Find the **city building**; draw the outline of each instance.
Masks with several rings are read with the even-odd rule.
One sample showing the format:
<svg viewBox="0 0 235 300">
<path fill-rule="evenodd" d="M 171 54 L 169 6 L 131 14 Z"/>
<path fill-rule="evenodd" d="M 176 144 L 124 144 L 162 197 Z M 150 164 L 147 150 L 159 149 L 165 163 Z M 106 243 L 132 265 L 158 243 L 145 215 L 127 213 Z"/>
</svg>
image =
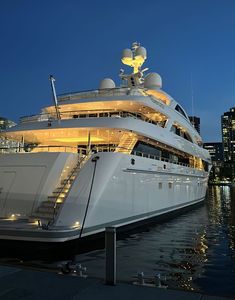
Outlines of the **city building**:
<svg viewBox="0 0 235 300">
<path fill-rule="evenodd" d="M 223 147 L 222 142 L 211 142 L 209 143 L 205 143 L 204 142 L 203 147 L 208 150 L 211 156 L 212 161 L 217 161 L 215 162 L 222 161 L 223 161 Z"/>
<path fill-rule="evenodd" d="M 194 127 L 198 132 L 200 135 L 200 118 L 195 116 L 189 116 L 190 121 L 193 125 Z"/>
<path fill-rule="evenodd" d="M 0 131 L 5 130 L 8 128 L 12 127 L 16 125 L 17 124 L 12 121 L 2 117 L 0 117 Z"/>
<path fill-rule="evenodd" d="M 227 177 L 234 181 L 235 177 L 235 107 L 231 107 L 229 111 L 225 112 L 221 117 L 222 140 L 223 146 L 223 150 L 224 170 L 226 171 Z"/>
<path fill-rule="evenodd" d="M 17 142 L 2 138 L 0 140 L 0 153 L 11 152 L 18 152 L 20 148 L 20 144 Z M 0 131 L 4 131 L 5 130 L 16 125 L 17 124 L 12 121 L 2 117 L 0 117 Z"/>
<path fill-rule="evenodd" d="M 221 117 L 222 141 L 223 145 L 223 157 L 225 162 L 235 162 L 235 107 L 232 108 L 230 108 L 230 111 L 224 113 Z"/>
<path fill-rule="evenodd" d="M 217 182 L 223 179 L 221 178 L 224 177 L 223 171 L 224 167 L 223 158 L 223 147 L 222 142 L 211 142 L 209 143 L 205 143 L 204 142 L 203 147 L 209 151 L 212 161 L 212 167 L 209 180 L 211 181 L 209 182 Z"/>
</svg>

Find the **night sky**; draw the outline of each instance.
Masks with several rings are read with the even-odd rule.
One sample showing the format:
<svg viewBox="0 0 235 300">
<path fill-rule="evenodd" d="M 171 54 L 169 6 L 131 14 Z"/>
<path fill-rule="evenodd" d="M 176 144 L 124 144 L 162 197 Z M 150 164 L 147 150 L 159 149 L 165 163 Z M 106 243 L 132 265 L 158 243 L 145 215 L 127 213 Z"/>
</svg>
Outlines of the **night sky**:
<svg viewBox="0 0 235 300">
<path fill-rule="evenodd" d="M 41 108 L 52 103 L 50 84 L 48 78 L 51 73 L 56 79 L 57 94 L 68 92 L 98 88 L 100 80 L 106 77 L 111 77 L 119 86 L 120 82 L 118 75 L 120 68 L 126 68 L 120 61 L 122 50 L 131 46 L 132 42 L 137 41 L 147 49 L 148 58 L 144 65 L 152 72 L 158 72 L 163 78 L 163 89 L 176 99 L 186 110 L 190 116 L 192 112 L 201 118 L 201 133 L 205 142 L 221 141 L 220 124 L 220 116 L 230 108 L 235 106 L 235 0 L 147 0 L 143 1 L 111 0 L 36 0 L 0 0 L 0 69 L 1 105 L 0 116 L 8 118 L 17 122 L 20 116 L 30 115 L 39 113 Z M 193 95 L 193 111 L 192 108 L 192 93 Z"/>
</svg>

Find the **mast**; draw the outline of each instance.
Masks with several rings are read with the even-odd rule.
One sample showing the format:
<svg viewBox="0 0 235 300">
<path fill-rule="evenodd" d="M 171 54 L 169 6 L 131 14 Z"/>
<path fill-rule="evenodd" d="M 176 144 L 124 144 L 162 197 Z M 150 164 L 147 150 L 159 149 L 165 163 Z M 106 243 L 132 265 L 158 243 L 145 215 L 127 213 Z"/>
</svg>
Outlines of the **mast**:
<svg viewBox="0 0 235 300">
<path fill-rule="evenodd" d="M 143 78 L 143 73 L 148 70 L 148 68 L 143 69 L 145 70 L 140 70 L 145 61 L 147 57 L 147 53 L 146 49 L 136 42 L 135 41 L 132 45 L 131 49 L 124 49 L 122 53 L 122 57 L 121 60 L 124 65 L 127 65 L 133 68 L 133 72 L 130 74 L 124 74 L 124 70 L 121 69 L 119 75 L 121 79 L 126 81 L 128 87 L 132 87 L 139 86 L 143 83 L 144 79 Z"/>
<path fill-rule="evenodd" d="M 54 77 L 52 76 L 54 75 L 50 75 L 49 79 L 51 83 L 51 85 L 53 96 L 54 103 L 56 112 L 57 120 L 60 120 L 61 118 L 59 110 L 59 109 L 56 93 L 55 86 L 54 82 L 56 81 Z"/>
</svg>

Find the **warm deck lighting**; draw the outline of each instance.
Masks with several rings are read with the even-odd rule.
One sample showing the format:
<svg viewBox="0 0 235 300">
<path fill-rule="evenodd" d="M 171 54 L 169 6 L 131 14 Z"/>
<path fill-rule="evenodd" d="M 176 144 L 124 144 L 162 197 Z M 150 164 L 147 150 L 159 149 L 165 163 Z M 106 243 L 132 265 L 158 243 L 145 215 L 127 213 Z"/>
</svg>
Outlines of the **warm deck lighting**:
<svg viewBox="0 0 235 300">
<path fill-rule="evenodd" d="M 56 203 L 63 203 L 63 200 L 60 198 L 59 197 L 56 201 Z"/>
<path fill-rule="evenodd" d="M 170 100 L 165 94 L 160 91 L 154 90 L 148 90 L 147 89 L 146 94 L 152 96 L 158 100 L 162 101 L 163 102 L 167 105 L 170 105 L 171 101 Z"/>
<path fill-rule="evenodd" d="M 16 219 L 16 215 L 14 214 L 13 213 L 10 217 L 10 219 L 15 220 Z"/>
<path fill-rule="evenodd" d="M 11 214 L 9 218 L 7 219 L 9 220 L 13 220 L 13 221 L 18 219 L 21 215 L 19 214 Z"/>
<path fill-rule="evenodd" d="M 75 225 L 71 227 L 76 228 L 80 228 L 81 226 L 80 227 L 80 223 L 81 222 L 77 221 L 73 224 Z"/>
<path fill-rule="evenodd" d="M 53 139 L 53 141 L 65 143 L 87 143 L 88 138 L 86 137 L 73 137 L 75 138 L 71 137 L 65 137 L 63 138 L 57 138 Z M 96 137 L 92 137 L 92 142 L 100 142 L 104 140 L 101 138 Z"/>
</svg>

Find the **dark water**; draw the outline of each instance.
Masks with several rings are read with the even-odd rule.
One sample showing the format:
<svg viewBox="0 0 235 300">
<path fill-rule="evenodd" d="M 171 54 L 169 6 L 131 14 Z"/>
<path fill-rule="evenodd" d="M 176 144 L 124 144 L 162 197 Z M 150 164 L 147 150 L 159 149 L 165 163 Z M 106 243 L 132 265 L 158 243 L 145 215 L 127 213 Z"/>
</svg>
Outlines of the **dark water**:
<svg viewBox="0 0 235 300">
<path fill-rule="evenodd" d="M 224 296 L 235 296 L 235 187 L 223 186 L 220 187 L 217 186 L 209 188 L 205 204 L 200 207 L 171 220 L 167 222 L 146 228 L 138 233 L 130 234 L 125 238 L 117 242 L 117 280 L 131 282 L 135 281 L 134 276 L 139 272 L 144 272 L 145 275 L 153 276 L 160 273 L 162 278 L 165 278 L 167 285 L 171 288 L 175 288 L 199 291 L 208 294 L 214 294 Z M 89 277 L 104 278 L 105 270 L 105 252 L 102 248 L 101 250 L 95 250 L 82 254 L 76 255 L 76 261 L 87 267 Z M 27 261 L 27 259 L 21 263 L 35 267 L 56 269 L 58 262 L 42 260 Z M 6 257 L 3 261 L 7 262 Z"/>
<path fill-rule="evenodd" d="M 118 241 L 117 246 L 117 280 L 134 281 L 133 277 L 139 272 L 152 276 L 157 273 L 161 274 L 162 278 L 166 277 L 166 282 L 169 287 L 190 290 L 200 291 L 209 294 L 213 294 L 227 296 L 235 296 L 235 188 L 227 186 L 219 187 L 209 187 L 207 198 L 205 204 L 199 208 L 162 224 L 151 227 L 144 231 L 134 234 L 123 240 Z M 105 255 L 103 250 L 98 250 L 76 257 L 79 261 L 88 268 L 88 273 L 92 276 L 104 278 L 104 259 Z"/>
</svg>

